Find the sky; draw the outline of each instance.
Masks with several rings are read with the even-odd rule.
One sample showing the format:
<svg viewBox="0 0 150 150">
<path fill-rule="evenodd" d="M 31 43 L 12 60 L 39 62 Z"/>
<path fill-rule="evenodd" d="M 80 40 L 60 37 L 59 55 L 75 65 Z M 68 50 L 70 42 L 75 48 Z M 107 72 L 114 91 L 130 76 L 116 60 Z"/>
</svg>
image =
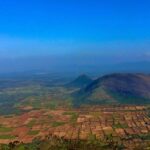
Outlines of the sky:
<svg viewBox="0 0 150 150">
<path fill-rule="evenodd" d="M 135 61 L 150 61 L 150 55 L 150 0 L 74 0 L 26 0 L 22 1 L 18 0 L 6 0 L 4 1 L 0 0 L 0 59 L 1 63 L 0 68 L 7 66 L 8 70 L 10 69 L 12 61 L 16 64 L 22 60 L 32 66 L 37 63 L 37 67 L 43 60 L 52 59 L 49 63 L 53 64 L 55 63 L 59 64 L 68 63 L 77 64 L 104 63 L 113 63 Z M 23 63 L 20 68 L 24 66 Z"/>
</svg>

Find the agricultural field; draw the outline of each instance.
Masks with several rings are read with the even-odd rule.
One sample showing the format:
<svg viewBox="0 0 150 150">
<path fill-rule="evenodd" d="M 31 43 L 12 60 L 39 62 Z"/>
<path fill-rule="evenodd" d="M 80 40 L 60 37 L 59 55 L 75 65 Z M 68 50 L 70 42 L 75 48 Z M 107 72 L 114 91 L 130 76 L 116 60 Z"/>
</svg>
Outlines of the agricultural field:
<svg viewBox="0 0 150 150">
<path fill-rule="evenodd" d="M 77 150 L 91 148 L 90 150 L 92 150 L 94 146 L 96 150 L 102 149 L 106 150 L 113 146 L 113 149 L 118 150 L 123 149 L 145 149 L 150 147 L 150 107 L 149 103 L 145 104 L 146 99 L 141 99 L 140 103 L 121 103 L 126 97 L 122 97 L 123 99 L 117 101 L 112 95 L 109 95 L 108 91 L 100 90 L 98 80 L 92 82 L 92 80 L 84 75 L 82 75 L 72 82 L 68 79 L 64 79 L 55 77 L 41 77 L 31 76 L 23 78 L 14 78 L 2 80 L 0 82 L 0 150 L 21 150 L 19 149 L 35 150 L 44 148 L 44 150 L 53 149 L 62 149 L 66 150 L 70 149 Z M 14 148 L 14 144 L 18 147 L 26 146 L 31 148 Z M 90 97 L 95 101 L 86 101 Z M 90 81 L 90 86 L 85 87 Z M 53 146 L 58 146 L 60 147 L 54 148 Z M 5 148 L 9 146 L 12 148 Z M 52 146 L 52 149 L 48 147 Z"/>
<path fill-rule="evenodd" d="M 25 143 L 32 143 L 33 140 L 37 138 L 43 140 L 47 136 L 51 135 L 59 138 L 63 138 L 67 140 L 86 140 L 90 138 L 98 139 L 103 141 L 107 141 L 109 139 L 122 145 L 128 149 L 132 149 L 132 148 L 140 146 L 141 142 L 148 145 L 150 142 L 150 127 L 149 108 L 145 106 L 135 106 L 126 105 L 122 106 L 93 106 L 91 107 L 87 106 L 80 108 L 73 109 L 69 108 L 44 109 L 39 109 L 35 110 L 28 106 L 21 108 L 24 109 L 28 109 L 28 112 L 24 112 L 23 114 L 18 115 L 0 116 L 0 144 L 8 144 L 11 142 L 17 141 Z"/>
</svg>

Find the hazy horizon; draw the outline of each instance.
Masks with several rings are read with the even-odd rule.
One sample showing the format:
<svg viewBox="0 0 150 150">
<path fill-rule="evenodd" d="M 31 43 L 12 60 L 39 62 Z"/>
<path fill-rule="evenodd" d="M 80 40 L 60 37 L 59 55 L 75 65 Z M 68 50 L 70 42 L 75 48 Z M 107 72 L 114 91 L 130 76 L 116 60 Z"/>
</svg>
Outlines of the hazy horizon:
<svg viewBox="0 0 150 150">
<path fill-rule="evenodd" d="M 58 72 L 64 69 L 66 72 L 74 69 L 74 72 L 88 72 L 89 68 L 93 71 L 93 67 L 98 68 L 111 65 L 134 62 L 150 62 L 150 56 L 150 12 L 149 8 L 150 2 L 145 0 L 145 1 L 126 0 L 126 1 L 113 0 L 101 1 L 96 0 L 90 1 L 70 1 L 66 0 L 62 1 L 58 0 L 51 2 L 47 0 L 39 1 L 31 0 L 21 1 L 17 0 L 11 1 L 7 0 L 0 2 L 0 73 L 29 71 L 34 70 L 44 70 L 54 72 Z M 138 71 L 138 66 L 136 66 L 136 70 Z M 140 69 L 143 66 L 139 66 Z"/>
</svg>

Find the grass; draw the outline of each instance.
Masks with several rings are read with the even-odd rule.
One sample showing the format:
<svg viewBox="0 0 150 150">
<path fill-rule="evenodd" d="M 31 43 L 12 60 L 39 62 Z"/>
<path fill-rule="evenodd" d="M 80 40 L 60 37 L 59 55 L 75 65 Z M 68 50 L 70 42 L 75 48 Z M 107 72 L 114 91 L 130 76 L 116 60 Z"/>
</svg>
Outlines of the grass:
<svg viewBox="0 0 150 150">
<path fill-rule="evenodd" d="M 11 128 L 0 126 L 0 132 L 10 132 L 14 129 Z"/>
<path fill-rule="evenodd" d="M 54 118 L 53 117 L 53 116 L 49 114 L 48 117 L 50 119 Z"/>
<path fill-rule="evenodd" d="M 89 114 L 95 117 L 96 118 L 100 117 L 101 116 L 101 112 L 90 112 Z"/>
<path fill-rule="evenodd" d="M 12 115 L 6 115 L 3 117 L 8 118 L 12 118 L 14 116 Z"/>
<path fill-rule="evenodd" d="M 114 123 L 113 128 L 117 128 L 115 129 L 120 128 L 124 128 L 122 129 L 127 128 L 128 128 L 128 125 L 127 124 L 123 124 L 118 123 L 116 124 L 115 125 Z"/>
<path fill-rule="evenodd" d="M 37 135 L 39 132 L 39 130 L 31 130 L 33 131 L 29 131 L 28 134 L 31 135 Z"/>
<path fill-rule="evenodd" d="M 9 134 L 5 135 L 0 135 L 0 139 L 15 139 L 15 136 L 11 135 L 7 135 Z"/>
<path fill-rule="evenodd" d="M 70 115 L 71 117 L 70 119 L 70 123 L 76 123 L 77 119 L 79 115 L 77 112 L 64 112 L 63 115 Z"/>
<path fill-rule="evenodd" d="M 139 137 L 143 140 L 150 140 L 150 133 L 146 134 L 140 134 Z"/>
<path fill-rule="evenodd" d="M 67 123 L 63 122 L 53 122 L 52 125 L 52 127 L 56 127 L 61 126 Z"/>
<path fill-rule="evenodd" d="M 150 133 L 146 133 L 148 134 L 138 134 L 130 135 L 129 134 L 128 139 L 138 139 L 139 138 L 144 141 L 149 141 L 150 139 Z"/>
<path fill-rule="evenodd" d="M 52 101 L 48 103 L 47 102 L 45 107 L 48 109 L 53 110 L 55 110 L 57 107 L 57 103 Z"/>
<path fill-rule="evenodd" d="M 34 119 L 30 121 L 27 126 L 30 128 L 31 128 L 35 125 L 36 121 L 36 119 L 35 121 Z"/>
<path fill-rule="evenodd" d="M 71 116 L 76 114 L 76 112 L 64 112 L 63 115 L 71 115 Z"/>
<path fill-rule="evenodd" d="M 96 135 L 95 135 L 91 133 L 88 135 L 88 140 L 91 141 L 97 140 L 96 139 Z"/>
<path fill-rule="evenodd" d="M 78 113 L 75 113 L 71 116 L 70 121 L 72 123 L 76 123 L 77 120 L 79 115 Z"/>
</svg>

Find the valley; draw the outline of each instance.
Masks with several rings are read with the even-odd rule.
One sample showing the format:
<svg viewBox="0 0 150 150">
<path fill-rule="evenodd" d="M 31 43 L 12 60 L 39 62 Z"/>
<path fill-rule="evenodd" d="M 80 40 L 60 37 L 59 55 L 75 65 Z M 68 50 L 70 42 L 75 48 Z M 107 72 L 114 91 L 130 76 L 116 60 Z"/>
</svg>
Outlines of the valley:
<svg viewBox="0 0 150 150">
<path fill-rule="evenodd" d="M 97 141 L 102 147 L 113 145 L 115 147 L 122 147 L 122 149 L 136 149 L 140 147 L 150 147 L 150 105 L 149 92 L 150 90 L 149 75 L 139 74 L 113 74 L 104 76 L 97 79 L 91 79 L 85 75 L 81 75 L 77 79 L 57 78 L 49 76 L 42 76 L 19 79 L 18 78 L 8 79 L 4 82 L 1 83 L 0 94 L 0 149 L 11 144 L 18 146 L 25 144 L 33 144 L 35 140 L 41 141 L 48 146 L 50 141 L 47 141 L 48 138 L 58 142 L 62 146 L 61 140 L 74 142 L 71 146 L 77 142 L 86 142 Z M 140 94 L 135 96 L 136 90 Z M 19 149 L 11 149 L 15 150 Z"/>
</svg>

